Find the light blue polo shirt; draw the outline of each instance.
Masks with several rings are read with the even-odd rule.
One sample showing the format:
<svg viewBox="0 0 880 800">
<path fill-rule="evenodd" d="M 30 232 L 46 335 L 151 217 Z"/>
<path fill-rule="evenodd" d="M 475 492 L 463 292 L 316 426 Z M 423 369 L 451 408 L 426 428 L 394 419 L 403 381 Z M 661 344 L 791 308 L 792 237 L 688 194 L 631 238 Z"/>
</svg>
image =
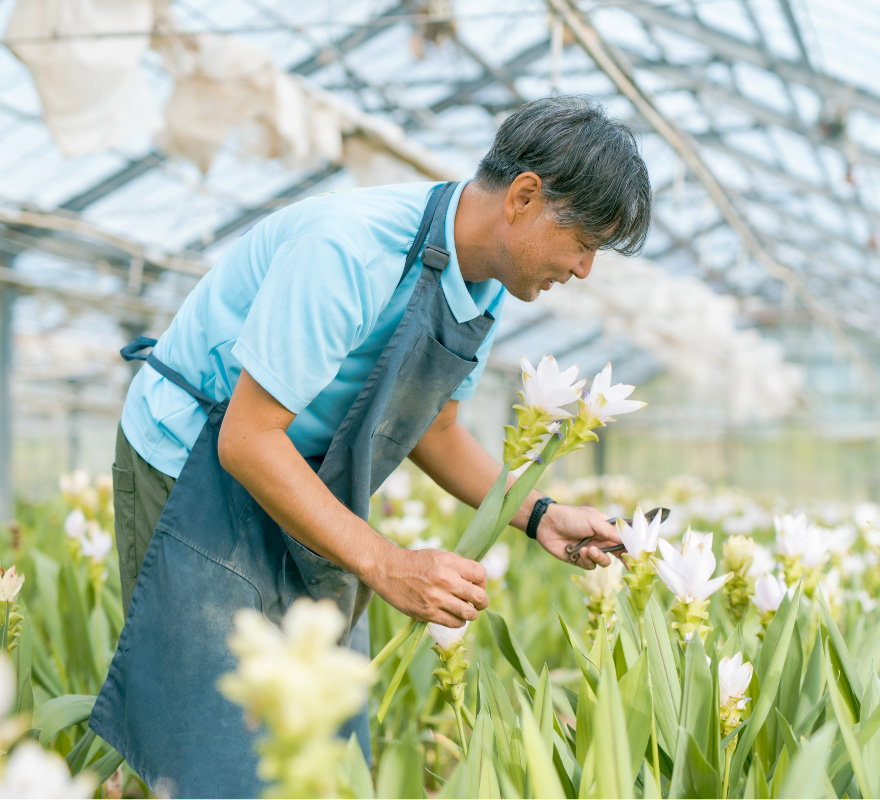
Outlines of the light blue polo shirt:
<svg viewBox="0 0 880 800">
<path fill-rule="evenodd" d="M 154 349 L 154 355 L 218 401 L 231 395 L 242 368 L 286 408 L 297 415 L 287 432 L 302 456 L 322 456 L 401 319 L 423 265 L 418 258 L 399 287 L 407 252 L 414 240 L 431 190 L 437 183 L 414 183 L 331 193 L 307 199 L 271 214 L 235 241 L 189 295 Z M 122 428 L 131 445 L 151 465 L 176 479 L 207 418 L 193 398 L 147 365 L 132 380 L 122 414 Z M 453 193 L 445 221 L 446 244 L 452 256 L 440 279 L 444 295 L 456 319 L 461 323 L 488 311 L 497 319 L 477 353 L 478 364 L 452 396 L 459 401 L 473 395 L 497 330 L 505 290 L 497 280 L 468 283 L 461 276 L 454 243 L 454 219 L 464 182 Z"/>
</svg>

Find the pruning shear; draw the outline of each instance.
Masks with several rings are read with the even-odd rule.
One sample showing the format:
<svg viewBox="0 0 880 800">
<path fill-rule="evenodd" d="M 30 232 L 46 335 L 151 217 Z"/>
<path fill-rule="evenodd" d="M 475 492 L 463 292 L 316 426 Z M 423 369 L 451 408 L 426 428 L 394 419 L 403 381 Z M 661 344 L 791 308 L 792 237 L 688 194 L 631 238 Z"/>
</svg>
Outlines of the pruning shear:
<svg viewBox="0 0 880 800">
<path fill-rule="evenodd" d="M 565 547 L 565 551 L 568 555 L 568 560 L 573 563 L 577 561 L 579 557 L 579 553 L 582 548 L 588 545 L 591 540 L 595 538 L 595 535 L 591 535 L 575 543 L 570 544 Z M 661 524 L 666 521 L 670 513 L 670 509 L 662 507 L 658 507 L 650 510 L 645 513 L 645 518 L 650 523 L 658 513 L 661 515 Z M 608 547 L 599 548 L 601 552 L 608 553 L 615 553 L 625 550 L 625 546 L 622 543 Z M 618 518 L 613 516 L 605 521 L 611 524 L 617 523 Z M 628 525 L 632 525 L 632 518 L 622 518 Z"/>
</svg>

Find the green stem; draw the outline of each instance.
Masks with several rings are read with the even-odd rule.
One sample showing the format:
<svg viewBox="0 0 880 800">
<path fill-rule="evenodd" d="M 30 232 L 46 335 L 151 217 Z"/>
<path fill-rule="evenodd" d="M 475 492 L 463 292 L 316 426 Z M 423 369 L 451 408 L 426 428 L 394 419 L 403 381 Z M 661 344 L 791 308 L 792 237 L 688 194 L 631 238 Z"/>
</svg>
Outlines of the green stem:
<svg viewBox="0 0 880 800">
<path fill-rule="evenodd" d="M 418 622 L 414 619 L 410 618 L 407 623 L 403 626 L 372 661 L 371 665 L 373 669 L 377 669 L 400 647 L 410 634 L 412 627 Z"/>
<path fill-rule="evenodd" d="M 736 736 L 728 745 L 725 751 L 725 765 L 721 797 L 725 800 L 728 796 L 730 771 L 733 752 L 736 742 Z"/>
<path fill-rule="evenodd" d="M 465 736 L 461 705 L 456 704 L 453 707 L 455 714 L 462 751 L 466 759 L 468 751 L 467 746 L 467 741 Z"/>
<path fill-rule="evenodd" d="M 467 706 L 463 705 L 462 710 L 463 717 L 465 721 L 472 729 L 475 727 L 476 722 L 475 718 L 473 714 Z"/>
<path fill-rule="evenodd" d="M 651 739 L 653 770 L 655 781 L 659 791 L 661 787 L 661 783 L 659 759 L 659 749 L 657 739 L 657 734 L 656 717 L 654 707 L 653 685 L 651 673 L 649 668 L 648 673 L 648 681 L 649 693 L 651 701 Z M 646 650 L 646 639 L 644 621 L 644 615 L 643 613 L 638 616 L 639 634 L 643 651 Z"/>
</svg>

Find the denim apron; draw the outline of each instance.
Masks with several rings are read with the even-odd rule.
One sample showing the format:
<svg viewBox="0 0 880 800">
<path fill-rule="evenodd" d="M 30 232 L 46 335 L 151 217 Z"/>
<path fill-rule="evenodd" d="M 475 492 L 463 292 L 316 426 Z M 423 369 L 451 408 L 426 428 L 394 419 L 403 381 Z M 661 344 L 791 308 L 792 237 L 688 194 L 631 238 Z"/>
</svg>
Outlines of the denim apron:
<svg viewBox="0 0 880 800">
<path fill-rule="evenodd" d="M 296 597 L 331 598 L 349 621 L 342 643 L 369 655 L 369 633 L 364 610 L 372 592 L 354 576 L 299 543 L 296 530 L 283 531 L 218 461 L 218 435 L 228 403 L 207 396 L 153 356 L 139 352 L 156 341 L 140 337 L 121 351 L 126 360 L 142 359 L 195 397 L 208 418 L 168 499 L 146 552 L 116 652 L 89 721 L 92 729 L 120 752 L 154 792 L 175 797 L 258 797 L 265 787 L 257 776 L 254 744 L 260 732 L 246 726 L 242 709 L 224 698 L 216 688 L 219 677 L 238 666 L 227 645 L 236 609 L 252 607 L 277 624 Z M 324 458 L 308 460 L 332 493 L 355 514 L 366 520 L 371 494 L 409 453 L 462 381 L 476 365 L 475 354 L 494 321 L 489 313 L 459 324 L 453 315 L 438 282 L 450 256 L 445 247 L 445 216 L 455 183 L 435 188 L 404 266 L 404 277 L 421 253 L 422 269 L 402 319 L 333 438 Z M 366 708 L 339 731 L 345 737 L 354 731 L 369 762 L 369 727 Z"/>
</svg>

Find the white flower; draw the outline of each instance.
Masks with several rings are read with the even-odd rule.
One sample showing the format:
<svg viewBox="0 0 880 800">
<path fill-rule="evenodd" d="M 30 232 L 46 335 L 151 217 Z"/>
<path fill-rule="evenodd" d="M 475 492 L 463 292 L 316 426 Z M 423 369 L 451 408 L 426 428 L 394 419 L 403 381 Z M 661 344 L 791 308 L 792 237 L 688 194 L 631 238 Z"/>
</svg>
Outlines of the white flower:
<svg viewBox="0 0 880 800">
<path fill-rule="evenodd" d="M 878 607 L 878 600 L 870 595 L 866 590 L 862 589 L 856 592 L 856 597 L 861 605 L 864 612 L 869 613 L 873 612 Z"/>
<path fill-rule="evenodd" d="M 500 542 L 492 546 L 481 562 L 486 571 L 487 579 L 499 581 L 503 579 L 509 567 L 510 561 L 510 548 L 506 543 Z"/>
<path fill-rule="evenodd" d="M 14 565 L 7 570 L 0 568 L 0 602 L 8 602 L 14 599 L 20 591 L 25 580 L 25 575 L 17 575 L 15 566 Z"/>
<path fill-rule="evenodd" d="M 819 568 L 828 559 L 828 544 L 827 539 L 819 528 L 809 523 L 804 515 L 795 516 L 786 514 L 781 517 L 775 515 L 774 522 L 776 530 L 776 544 L 777 552 L 784 556 L 799 559 L 804 566 L 812 568 Z"/>
<path fill-rule="evenodd" d="M 408 550 L 433 549 L 442 549 L 442 539 L 438 536 L 433 536 L 428 539 L 417 538 L 414 542 L 407 547 Z"/>
<path fill-rule="evenodd" d="M 88 532 L 89 523 L 81 509 L 77 508 L 69 513 L 64 522 L 64 527 L 66 535 L 72 539 L 79 540 L 83 538 Z"/>
<path fill-rule="evenodd" d="M 328 599 L 317 602 L 302 598 L 293 603 L 285 615 L 280 630 L 252 608 L 236 611 L 234 632 L 229 638 L 230 649 L 239 657 L 238 670 L 221 677 L 220 688 L 227 697 L 243 706 L 253 716 L 267 722 L 274 734 L 299 740 L 332 736 L 341 723 L 361 708 L 366 698 L 366 688 L 375 677 L 369 662 L 362 654 L 337 644 L 346 627 L 346 621 L 334 603 Z"/>
<path fill-rule="evenodd" d="M 732 573 L 711 579 L 716 567 L 716 560 L 711 548 L 712 542 L 712 534 L 696 534 L 689 529 L 683 541 L 683 552 L 679 553 L 668 541 L 661 539 L 658 544 L 664 560 L 652 559 L 661 578 L 681 602 L 686 603 L 706 599 L 723 585 L 731 577 Z"/>
<path fill-rule="evenodd" d="M 822 575 L 818 582 L 818 586 L 829 606 L 833 605 L 839 597 L 841 592 L 841 578 L 840 571 L 836 568 L 832 568 Z"/>
<path fill-rule="evenodd" d="M 378 492 L 390 500 L 407 500 L 411 494 L 411 478 L 409 473 L 402 470 L 398 470 L 389 475 L 379 488 Z"/>
<path fill-rule="evenodd" d="M 603 422 L 613 420 L 614 415 L 629 413 L 644 407 L 645 403 L 625 399 L 631 394 L 635 387 L 631 385 L 617 384 L 611 386 L 611 376 L 612 368 L 609 362 L 601 372 L 596 375 L 589 391 L 584 399 L 591 414 Z"/>
<path fill-rule="evenodd" d="M 745 693 L 748 689 L 751 680 L 753 669 L 751 663 L 743 661 L 743 655 L 740 651 L 733 658 L 723 657 L 718 665 L 720 700 L 720 706 L 732 706 L 737 709 L 744 709 L 746 702 Z"/>
<path fill-rule="evenodd" d="M 649 524 L 639 504 L 635 510 L 632 520 L 632 525 L 627 524 L 622 518 L 618 518 L 617 525 L 621 539 L 628 553 L 635 558 L 639 557 L 641 553 L 654 553 L 657 549 L 662 515 L 658 513 Z"/>
<path fill-rule="evenodd" d="M 854 511 L 853 518 L 856 524 L 864 531 L 880 528 L 880 504 L 869 502 L 856 504 Z"/>
<path fill-rule="evenodd" d="M 90 798 L 94 791 L 94 781 L 88 774 L 82 774 L 71 777 L 65 760 L 57 753 L 44 751 L 36 742 L 25 742 L 15 748 L 11 755 L 7 759 L 0 784 L 0 797 L 15 798 Z"/>
<path fill-rule="evenodd" d="M 437 505 L 441 513 L 445 516 L 452 516 L 455 512 L 458 506 L 458 501 L 451 495 L 444 493 L 437 499 Z"/>
<path fill-rule="evenodd" d="M 584 570 L 582 574 L 572 576 L 573 580 L 585 593 L 584 603 L 587 604 L 591 601 L 597 601 L 604 597 L 610 597 L 616 591 L 622 588 L 623 584 L 622 578 L 624 570 L 623 562 L 614 557 L 608 567 L 598 567 L 592 570 Z"/>
<path fill-rule="evenodd" d="M 113 539 L 111 535 L 102 529 L 97 522 L 91 522 L 88 527 L 88 536 L 83 536 L 80 540 L 82 553 L 96 562 L 102 562 L 113 547 Z"/>
<path fill-rule="evenodd" d="M 822 535 L 826 536 L 826 546 L 829 552 L 833 554 L 842 555 L 850 551 L 858 536 L 858 532 L 853 524 L 845 523 L 830 529 L 819 529 Z"/>
<path fill-rule="evenodd" d="M 427 628 L 430 633 L 437 643 L 443 648 L 447 648 L 452 644 L 462 640 L 469 625 L 469 621 L 465 621 L 463 626 L 457 628 L 449 627 L 436 623 L 428 623 Z"/>
<path fill-rule="evenodd" d="M 426 509 L 423 501 L 415 499 L 403 501 L 402 508 L 403 513 L 405 516 L 418 517 L 424 517 Z"/>
<path fill-rule="evenodd" d="M 17 696 L 16 673 L 9 658 L 4 654 L 0 654 L 0 718 L 4 717 L 12 708 Z"/>
<path fill-rule="evenodd" d="M 84 494 L 90 487 L 89 473 L 84 470 L 77 470 L 60 476 L 59 481 L 59 485 L 62 493 L 70 497 L 76 498 Z"/>
<path fill-rule="evenodd" d="M 520 360 L 522 370 L 524 406 L 536 409 L 544 414 L 557 419 L 564 419 L 573 415 L 561 407 L 576 402 L 580 395 L 580 391 L 586 380 L 576 381 L 578 370 L 576 365 L 561 373 L 554 356 L 544 356 L 536 370 L 524 356 Z"/>
<path fill-rule="evenodd" d="M 849 577 L 857 576 L 863 574 L 867 568 L 866 560 L 861 553 L 851 553 L 844 556 L 841 561 L 841 567 L 844 574 Z"/>
<path fill-rule="evenodd" d="M 776 566 L 776 561 L 770 549 L 763 545 L 756 543 L 754 549 L 752 565 L 747 573 L 753 577 L 759 577 L 773 571 Z"/>
<path fill-rule="evenodd" d="M 750 596 L 755 605 L 763 612 L 776 611 L 787 591 L 787 587 L 784 581 L 771 573 L 767 573 L 759 577 L 755 583 L 755 594 Z"/>
</svg>

